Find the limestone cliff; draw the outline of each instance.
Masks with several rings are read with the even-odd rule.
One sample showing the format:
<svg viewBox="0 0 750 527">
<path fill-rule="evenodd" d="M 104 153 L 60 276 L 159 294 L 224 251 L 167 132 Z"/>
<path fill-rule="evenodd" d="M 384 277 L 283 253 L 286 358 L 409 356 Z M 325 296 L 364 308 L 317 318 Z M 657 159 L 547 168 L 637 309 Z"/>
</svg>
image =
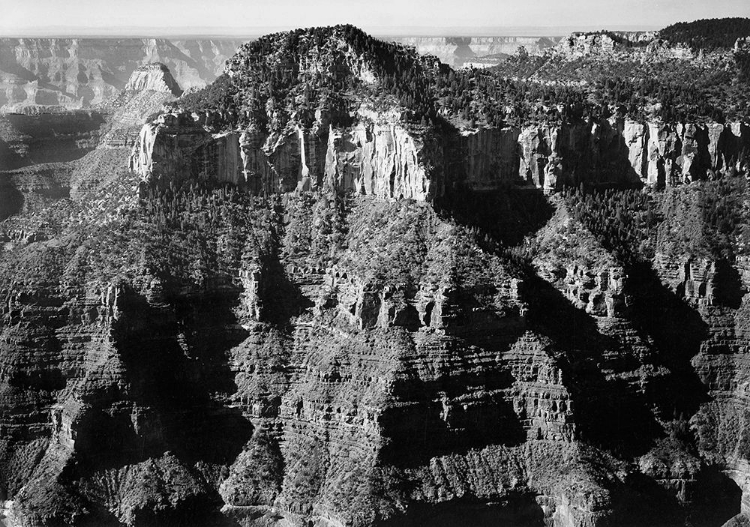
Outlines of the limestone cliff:
<svg viewBox="0 0 750 527">
<path fill-rule="evenodd" d="M 466 130 L 444 134 L 400 124 L 362 122 L 351 128 L 322 128 L 319 121 L 307 130 L 293 124 L 280 133 L 267 135 L 255 130 L 215 133 L 200 124 L 212 116 L 165 115 L 144 126 L 132 154 L 130 166 L 144 180 L 189 177 L 211 178 L 247 186 L 259 193 L 323 187 L 385 197 L 428 199 L 442 194 L 444 185 L 461 184 L 477 190 L 491 190 L 510 185 L 531 186 L 549 191 L 584 182 L 595 184 L 646 185 L 654 187 L 672 186 L 695 180 L 710 179 L 740 168 L 742 152 L 750 148 L 750 128 L 744 123 L 675 124 L 621 120 L 604 120 L 565 124 L 542 124 L 518 128 Z"/>
<path fill-rule="evenodd" d="M 307 130 L 290 126 L 281 133 L 268 135 L 251 130 L 241 132 L 212 134 L 200 126 L 201 116 L 181 114 L 164 114 L 155 121 L 144 126 L 131 156 L 130 167 L 145 181 L 168 181 L 183 178 L 213 179 L 246 186 L 257 193 L 288 192 L 298 188 L 304 190 L 323 188 L 340 192 L 350 191 L 383 197 L 425 199 L 434 193 L 431 167 L 425 163 L 420 138 L 412 135 L 399 123 L 361 123 L 350 129 Z"/>
</svg>

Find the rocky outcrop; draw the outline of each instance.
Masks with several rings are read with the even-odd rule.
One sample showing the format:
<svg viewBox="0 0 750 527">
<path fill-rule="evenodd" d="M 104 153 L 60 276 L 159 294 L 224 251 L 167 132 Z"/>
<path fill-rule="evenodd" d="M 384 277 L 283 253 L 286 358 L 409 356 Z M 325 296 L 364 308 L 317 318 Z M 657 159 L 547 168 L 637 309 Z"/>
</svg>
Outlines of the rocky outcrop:
<svg viewBox="0 0 750 527">
<path fill-rule="evenodd" d="M 605 33 L 600 34 L 596 33 L 574 33 L 562 41 L 559 46 L 565 53 L 571 56 L 585 56 L 594 54 L 599 55 L 611 55 L 615 50 L 617 45 L 614 39 L 609 35 Z"/>
<path fill-rule="evenodd" d="M 694 59 L 695 55 L 691 49 L 683 44 L 672 45 L 668 42 L 658 37 L 658 33 L 652 32 L 599 32 L 595 33 L 574 33 L 560 41 L 554 50 L 569 58 L 580 58 L 585 57 L 590 60 L 599 60 L 627 54 L 639 56 L 643 61 L 686 60 Z M 641 44 L 637 49 L 629 47 L 631 43 Z"/>
<path fill-rule="evenodd" d="M 741 168 L 741 152 L 750 145 L 750 132 L 746 122 L 668 125 L 662 122 L 609 121 L 548 127 L 538 126 L 523 129 L 519 135 L 521 179 L 538 187 L 553 189 L 562 184 L 577 184 L 581 182 L 632 184 L 638 182 L 654 187 L 671 186 L 695 180 L 715 178 Z"/>
<path fill-rule="evenodd" d="M 182 90 L 172 76 L 167 66 L 158 62 L 156 63 L 149 63 L 138 67 L 131 75 L 125 87 L 125 92 L 140 92 L 149 90 L 153 91 L 169 93 L 177 97 L 182 94 Z"/>
<path fill-rule="evenodd" d="M 321 133 L 293 127 L 279 134 L 268 135 L 252 130 L 241 133 L 211 134 L 198 124 L 201 117 L 182 114 L 164 114 L 152 123 L 145 125 L 131 157 L 130 166 L 143 180 L 168 180 L 192 177 L 232 182 L 249 188 L 258 193 L 326 188 L 340 192 L 351 191 L 362 194 L 398 198 L 424 199 L 431 195 L 433 184 L 420 141 L 398 124 L 361 124 L 349 129 L 330 129 Z"/>
<path fill-rule="evenodd" d="M 211 115 L 165 114 L 142 129 L 129 164 L 143 180 L 193 177 L 238 183 L 260 193 L 321 188 L 394 198 L 430 199 L 441 194 L 446 185 L 461 184 L 480 191 L 520 185 L 553 191 L 565 185 L 598 184 L 672 186 L 695 180 L 712 179 L 740 168 L 741 153 L 750 146 L 750 128 L 744 123 L 670 124 L 613 119 L 561 124 L 543 124 L 520 128 L 464 130 L 454 136 L 444 136 L 394 122 L 371 122 L 365 119 L 349 128 L 323 127 L 321 121 L 307 130 L 291 124 L 281 133 L 266 134 L 254 129 L 225 133 L 210 133 Z"/>
<path fill-rule="evenodd" d="M 427 156 L 420 149 L 419 139 L 400 126 L 392 124 L 382 124 L 368 125 L 361 124 L 350 130 L 331 130 L 328 135 L 328 146 L 325 159 L 324 186 L 339 191 L 352 190 L 362 194 L 403 199 L 404 198 L 424 200 L 434 196 L 432 175 L 421 159 Z"/>
<path fill-rule="evenodd" d="M 687 257 L 675 262 L 675 258 L 662 254 L 657 254 L 655 258 L 655 267 L 658 271 L 662 280 L 672 288 L 678 296 L 696 305 L 712 306 L 717 302 L 716 296 L 719 292 L 718 284 L 720 267 L 717 266 L 717 262 L 709 258 Z"/>
</svg>

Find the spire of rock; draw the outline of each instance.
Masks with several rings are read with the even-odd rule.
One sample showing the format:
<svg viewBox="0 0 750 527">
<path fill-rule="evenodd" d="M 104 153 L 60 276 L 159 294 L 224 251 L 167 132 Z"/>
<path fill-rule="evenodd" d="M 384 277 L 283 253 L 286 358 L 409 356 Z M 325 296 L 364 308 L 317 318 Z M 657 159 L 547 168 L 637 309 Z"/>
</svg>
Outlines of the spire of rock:
<svg viewBox="0 0 750 527">
<path fill-rule="evenodd" d="M 157 62 L 142 65 L 133 71 L 125 87 L 125 91 L 141 91 L 150 90 L 171 93 L 176 96 L 180 96 L 183 92 L 165 64 Z"/>
</svg>

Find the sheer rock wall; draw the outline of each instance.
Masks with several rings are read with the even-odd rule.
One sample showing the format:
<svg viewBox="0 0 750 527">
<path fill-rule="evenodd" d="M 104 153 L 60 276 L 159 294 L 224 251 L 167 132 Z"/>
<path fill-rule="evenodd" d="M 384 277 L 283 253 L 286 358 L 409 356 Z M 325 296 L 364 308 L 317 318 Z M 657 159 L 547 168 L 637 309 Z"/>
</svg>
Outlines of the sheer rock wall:
<svg viewBox="0 0 750 527">
<path fill-rule="evenodd" d="M 670 186 L 701 179 L 710 179 L 737 167 L 741 152 L 750 146 L 750 129 L 745 123 L 665 125 L 661 123 L 608 120 L 558 125 L 537 125 L 519 128 L 466 130 L 453 136 L 439 137 L 434 132 L 394 123 L 372 123 L 363 121 L 350 128 L 323 128 L 303 129 L 291 124 L 285 131 L 269 135 L 253 130 L 228 133 L 210 133 L 203 125 L 213 117 L 170 113 L 145 126 L 132 154 L 131 167 L 143 179 L 192 177 L 213 178 L 249 186 L 258 193 L 323 187 L 391 198 L 433 199 L 457 182 L 479 191 L 511 186 L 530 186 L 550 191 L 579 183 Z"/>
</svg>

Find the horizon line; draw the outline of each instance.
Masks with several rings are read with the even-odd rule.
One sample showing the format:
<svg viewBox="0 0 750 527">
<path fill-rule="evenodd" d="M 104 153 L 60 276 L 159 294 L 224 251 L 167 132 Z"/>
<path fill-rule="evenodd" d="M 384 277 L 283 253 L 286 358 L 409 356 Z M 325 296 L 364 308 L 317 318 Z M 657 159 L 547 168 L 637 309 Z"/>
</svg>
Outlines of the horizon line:
<svg viewBox="0 0 750 527">
<path fill-rule="evenodd" d="M 293 30 L 298 28 L 286 26 L 261 26 L 247 29 L 237 28 L 187 26 L 180 28 L 125 26 L 109 31 L 105 28 L 93 28 L 62 26 L 52 26 L 17 28 L 12 31 L 0 30 L 0 38 L 193 38 L 197 37 L 223 39 L 248 38 L 257 38 L 267 34 Z M 532 26 L 486 26 L 482 27 L 464 26 L 429 27 L 421 26 L 388 27 L 380 26 L 361 28 L 375 37 L 549 37 L 565 36 L 574 32 L 603 30 L 636 32 L 657 31 L 662 26 L 632 25 L 617 24 L 612 26 L 588 25 Z M 324 26 L 306 26 L 310 27 L 326 27 Z"/>
</svg>

